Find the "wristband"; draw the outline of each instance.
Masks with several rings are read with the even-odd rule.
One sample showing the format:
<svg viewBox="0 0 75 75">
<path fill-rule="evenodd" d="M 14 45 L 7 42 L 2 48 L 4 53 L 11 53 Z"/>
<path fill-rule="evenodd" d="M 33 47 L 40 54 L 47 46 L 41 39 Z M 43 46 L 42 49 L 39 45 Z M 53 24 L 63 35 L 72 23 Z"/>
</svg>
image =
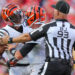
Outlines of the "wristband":
<svg viewBox="0 0 75 75">
<path fill-rule="evenodd" d="M 13 43 L 13 38 L 9 38 L 8 43 L 8 44 Z"/>
</svg>

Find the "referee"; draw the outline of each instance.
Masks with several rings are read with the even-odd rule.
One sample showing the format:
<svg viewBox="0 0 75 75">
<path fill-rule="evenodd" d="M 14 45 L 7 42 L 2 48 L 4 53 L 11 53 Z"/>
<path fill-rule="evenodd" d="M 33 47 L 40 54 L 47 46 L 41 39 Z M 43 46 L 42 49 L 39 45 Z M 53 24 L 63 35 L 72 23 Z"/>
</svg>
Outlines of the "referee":
<svg viewBox="0 0 75 75">
<path fill-rule="evenodd" d="M 54 19 L 56 20 L 48 24 L 44 25 L 30 33 L 24 34 L 16 38 L 12 38 L 6 35 L 3 39 L 1 37 L 0 42 L 2 44 L 12 43 L 17 42 L 15 43 L 25 42 L 33 40 L 35 41 L 40 38 L 43 37 L 45 37 L 46 41 L 45 40 L 46 44 L 46 59 L 45 64 L 42 71 L 41 70 L 40 75 L 71 75 L 71 69 L 70 60 L 72 57 L 72 49 L 74 45 L 75 39 L 75 27 L 67 21 L 67 16 L 69 12 L 70 7 L 69 4 L 68 4 L 64 1 L 58 1 L 56 5 L 52 5 L 53 8 L 55 8 L 54 11 Z"/>
</svg>

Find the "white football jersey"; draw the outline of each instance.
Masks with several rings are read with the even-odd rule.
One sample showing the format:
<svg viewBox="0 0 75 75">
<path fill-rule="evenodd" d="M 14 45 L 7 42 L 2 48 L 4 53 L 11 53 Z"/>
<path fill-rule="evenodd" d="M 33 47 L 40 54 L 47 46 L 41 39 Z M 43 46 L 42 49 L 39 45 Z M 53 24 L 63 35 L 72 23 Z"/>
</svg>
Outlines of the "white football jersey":
<svg viewBox="0 0 75 75">
<path fill-rule="evenodd" d="M 6 27 L 3 28 L 0 30 L 0 35 L 2 35 L 2 33 L 5 33 L 6 32 L 10 37 L 18 37 L 19 35 L 23 34 L 19 32 L 13 28 L 7 25 Z M 10 54 L 10 52 L 8 51 L 6 53 L 5 52 L 3 56 L 5 56 L 6 59 L 8 58 L 8 59 L 11 59 L 13 56 Z M 23 63 L 28 63 L 28 56 L 23 58 L 23 59 L 18 61 L 18 63 L 22 63 L 23 64 Z M 16 47 L 16 50 L 20 50 L 23 47 L 24 44 L 21 43 L 19 43 L 18 46 Z M 15 44 L 15 43 L 12 43 Z M 6 56 L 8 56 L 6 57 Z M 7 55 L 6 55 L 7 54 Z"/>
<path fill-rule="evenodd" d="M 32 64 L 37 64 L 46 62 L 45 61 L 45 45 L 44 38 L 42 38 L 38 40 L 37 39 L 38 43 L 32 50 L 28 55 L 30 60 L 31 65 Z"/>
<path fill-rule="evenodd" d="M 44 38 L 42 38 L 36 41 L 31 41 L 26 43 L 37 43 L 37 45 L 33 48 L 31 52 L 30 51 L 28 55 L 30 63 L 32 64 L 41 63 L 45 62 L 45 45 Z M 35 29 L 33 29 L 28 26 L 22 26 L 24 27 L 23 30 L 24 33 L 28 33 L 34 30 Z"/>
</svg>

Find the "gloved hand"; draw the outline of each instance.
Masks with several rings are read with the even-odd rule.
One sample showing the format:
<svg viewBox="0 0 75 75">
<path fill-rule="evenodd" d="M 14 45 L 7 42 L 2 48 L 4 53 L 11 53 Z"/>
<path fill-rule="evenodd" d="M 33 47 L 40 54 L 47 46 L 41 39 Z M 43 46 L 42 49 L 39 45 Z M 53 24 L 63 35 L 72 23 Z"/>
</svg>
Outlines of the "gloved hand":
<svg viewBox="0 0 75 75">
<path fill-rule="evenodd" d="M 0 45 L 0 56 L 2 56 L 2 55 L 7 48 L 7 45 Z"/>
<path fill-rule="evenodd" d="M 12 67 L 16 66 L 16 64 L 18 60 L 14 57 L 14 58 L 11 59 L 7 61 L 7 65 L 8 67 Z"/>
</svg>

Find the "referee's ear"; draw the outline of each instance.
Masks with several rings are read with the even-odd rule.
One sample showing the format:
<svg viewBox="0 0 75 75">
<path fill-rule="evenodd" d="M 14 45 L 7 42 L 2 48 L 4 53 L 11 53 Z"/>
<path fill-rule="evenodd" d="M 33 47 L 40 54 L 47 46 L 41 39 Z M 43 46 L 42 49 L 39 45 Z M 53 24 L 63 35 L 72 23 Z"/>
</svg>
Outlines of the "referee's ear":
<svg viewBox="0 0 75 75">
<path fill-rule="evenodd" d="M 57 9 L 57 16 L 61 15 L 60 14 L 60 13 Z"/>
</svg>

